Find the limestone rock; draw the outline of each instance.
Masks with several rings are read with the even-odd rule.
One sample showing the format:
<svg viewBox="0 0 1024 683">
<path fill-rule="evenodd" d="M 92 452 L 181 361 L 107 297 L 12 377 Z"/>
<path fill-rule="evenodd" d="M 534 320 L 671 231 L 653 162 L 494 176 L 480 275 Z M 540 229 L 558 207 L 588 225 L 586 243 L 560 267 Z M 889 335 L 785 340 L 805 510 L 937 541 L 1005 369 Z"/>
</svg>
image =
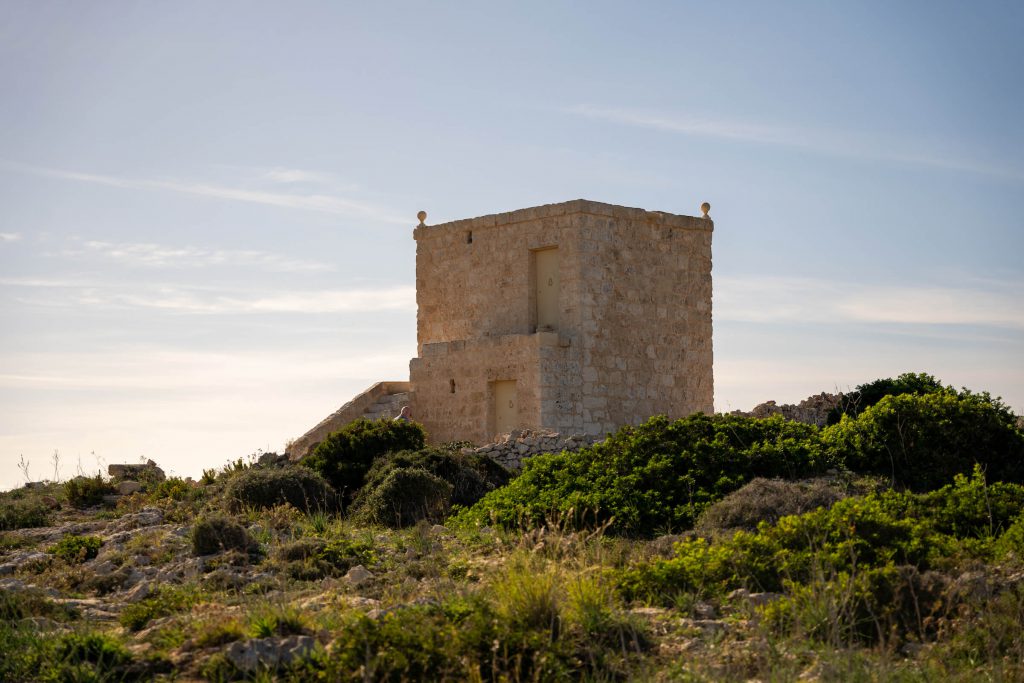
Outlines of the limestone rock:
<svg viewBox="0 0 1024 683">
<path fill-rule="evenodd" d="M 299 658 L 307 656 L 313 651 L 316 641 L 311 636 L 293 635 L 286 637 L 273 637 L 232 643 L 225 652 L 227 659 L 242 672 L 251 673 L 261 668 L 272 669 L 289 664 Z"/>
<path fill-rule="evenodd" d="M 148 581 L 143 580 L 138 582 L 135 586 L 124 595 L 123 600 L 129 603 L 136 603 L 150 596 L 153 593 L 152 584 Z"/>
<path fill-rule="evenodd" d="M 108 467 L 108 475 L 116 479 L 145 479 L 153 481 L 163 481 L 166 477 L 164 472 L 153 460 L 149 460 L 144 464 L 110 464 Z"/>
<path fill-rule="evenodd" d="M 345 579 L 351 586 L 356 587 L 374 578 L 374 575 L 362 565 L 357 565 L 349 570 L 345 576 Z"/>
<path fill-rule="evenodd" d="M 142 484 L 137 481 L 131 480 L 123 480 L 118 485 L 118 492 L 122 495 L 130 495 L 142 491 Z"/>
</svg>

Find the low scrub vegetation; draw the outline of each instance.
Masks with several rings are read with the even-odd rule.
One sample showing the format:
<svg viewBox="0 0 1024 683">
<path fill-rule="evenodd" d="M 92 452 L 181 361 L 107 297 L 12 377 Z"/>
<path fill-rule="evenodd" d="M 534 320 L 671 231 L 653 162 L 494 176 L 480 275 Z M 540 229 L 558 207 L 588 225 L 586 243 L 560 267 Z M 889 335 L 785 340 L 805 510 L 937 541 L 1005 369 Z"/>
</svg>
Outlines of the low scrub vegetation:
<svg viewBox="0 0 1024 683">
<path fill-rule="evenodd" d="M 90 477 L 80 476 L 68 480 L 64 485 L 64 494 L 68 504 L 74 507 L 81 508 L 102 504 L 104 496 L 117 493 L 116 487 L 99 474 Z"/>
<path fill-rule="evenodd" d="M 357 519 L 372 524 L 380 524 L 394 528 L 402 528 L 423 520 L 439 523 L 443 520 L 449 510 L 453 486 L 441 478 L 423 469 L 413 467 L 391 469 L 359 502 L 358 506 L 354 508 Z"/>
<path fill-rule="evenodd" d="M 195 555 L 200 556 L 209 555 L 226 551 L 238 551 L 243 553 L 258 552 L 258 545 L 243 526 L 231 518 L 213 514 L 197 520 L 191 531 L 192 550 Z"/>
<path fill-rule="evenodd" d="M 365 478 L 375 459 L 390 453 L 425 448 L 426 435 L 421 426 L 415 423 L 398 420 L 380 420 L 374 421 L 359 419 L 327 437 L 307 456 L 301 461 L 303 465 L 321 474 L 342 497 L 344 502 L 350 502 L 363 485 Z"/>
<path fill-rule="evenodd" d="M 206 473 L 200 483 L 170 478 L 100 510 L 85 501 L 108 484 L 100 477 L 74 482 L 75 506 L 55 504 L 66 484 L 0 493 L 0 560 L 5 575 L 0 606 L 0 680 L 323 680 L 656 681 L 785 680 L 1024 681 L 1024 486 L 1020 426 L 998 399 L 945 387 L 925 374 L 865 384 L 858 404 L 825 429 L 773 419 L 697 415 L 674 421 L 659 416 L 582 451 L 537 456 L 517 476 L 457 445 L 426 448 L 420 428 L 402 422 L 356 423 L 306 466 L 260 466 L 258 454 Z M 34 529 L 29 508 L 40 505 L 53 529 Z M 879 386 L 896 395 L 873 396 Z"/>
<path fill-rule="evenodd" d="M 225 491 L 225 495 L 234 509 L 254 508 L 261 509 L 287 504 L 303 512 L 314 511 L 337 511 L 339 500 L 334 490 L 318 472 L 302 467 L 290 466 L 281 469 L 259 468 L 252 468 L 239 473 L 228 481 Z"/>
<path fill-rule="evenodd" d="M 68 563 L 79 564 L 97 557 L 103 540 L 95 536 L 66 535 L 49 550 L 52 554 Z"/>
<path fill-rule="evenodd" d="M 13 500 L 0 507 L 0 531 L 8 531 L 12 530 L 47 526 L 51 519 L 49 506 L 42 501 L 35 498 Z"/>
<path fill-rule="evenodd" d="M 803 513 L 822 507 L 829 507 L 846 496 L 845 487 L 841 482 L 825 478 L 800 481 L 788 481 L 777 479 L 757 478 L 705 509 L 697 519 L 695 529 L 704 534 L 729 533 L 739 530 L 754 531 L 761 522 L 775 523 L 783 516 Z"/>
<path fill-rule="evenodd" d="M 580 451 L 536 456 L 526 463 L 522 473 L 507 486 L 496 490 L 459 515 L 460 523 L 497 524 L 511 528 L 537 525 L 554 516 L 580 527 L 610 523 L 611 532 L 641 537 L 688 529 L 706 507 L 757 477 L 799 478 L 821 473 L 840 464 L 840 460 L 822 447 L 819 432 L 814 426 L 785 421 L 782 417 L 760 419 L 723 415 L 709 416 L 699 414 L 674 422 L 660 415 L 637 427 L 625 427 L 598 444 Z"/>
</svg>

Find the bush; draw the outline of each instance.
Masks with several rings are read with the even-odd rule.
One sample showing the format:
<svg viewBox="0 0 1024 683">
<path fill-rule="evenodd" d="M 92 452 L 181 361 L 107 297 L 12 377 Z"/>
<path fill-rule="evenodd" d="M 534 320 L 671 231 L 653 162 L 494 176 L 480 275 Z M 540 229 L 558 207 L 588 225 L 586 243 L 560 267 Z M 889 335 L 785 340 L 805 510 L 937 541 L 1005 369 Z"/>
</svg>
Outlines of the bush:
<svg viewBox="0 0 1024 683">
<path fill-rule="evenodd" d="M 376 489 L 391 472 L 400 469 L 417 468 L 429 472 L 452 485 L 451 503 L 466 506 L 473 504 L 490 491 L 507 484 L 511 478 L 511 472 L 488 457 L 476 454 L 463 454 L 452 448 L 443 447 L 438 448 L 426 448 L 416 451 L 403 451 L 378 458 L 367 473 L 364 486 L 356 497 L 354 504 L 358 507 L 362 499 L 371 491 Z"/>
<path fill-rule="evenodd" d="M 96 557 L 103 542 L 98 536 L 81 536 L 69 534 L 65 536 L 50 549 L 50 553 L 69 563 L 76 564 L 82 563 Z"/>
<path fill-rule="evenodd" d="M 198 520 L 193 527 L 191 535 L 193 553 L 198 556 L 209 555 L 225 551 L 235 550 L 245 553 L 250 553 L 258 550 L 258 545 L 250 536 L 246 529 L 236 522 L 226 517 L 214 515 Z"/>
<path fill-rule="evenodd" d="M 970 474 L 976 464 L 981 464 L 990 479 L 1015 482 L 1024 481 L 1024 434 L 1016 428 L 1012 415 L 983 395 L 942 392 L 920 396 L 909 394 L 885 397 L 853 419 L 847 419 L 822 431 L 822 438 L 833 457 L 844 458 L 850 470 L 889 477 L 895 485 L 918 491 L 933 489 L 950 483 L 957 474 Z"/>
<path fill-rule="evenodd" d="M 817 427 L 788 421 L 780 417 L 757 419 L 737 416 L 697 414 L 674 422 L 660 415 L 637 427 L 624 427 L 603 442 L 579 451 L 535 456 L 526 462 L 522 473 L 507 486 L 491 492 L 470 509 L 459 514 L 456 522 L 479 524 L 497 523 L 507 527 L 542 524 L 550 515 L 577 527 L 610 523 L 609 532 L 635 536 L 648 536 L 690 528 L 700 511 L 756 477 L 801 478 L 824 472 L 838 463 L 837 457 L 823 456 Z"/>
<path fill-rule="evenodd" d="M 876 643 L 886 639 L 891 644 L 912 638 L 918 640 L 934 637 L 941 619 L 955 607 L 955 597 L 948 594 L 949 580 L 937 572 L 919 572 L 915 567 L 888 565 L 851 572 L 819 577 L 805 584 L 789 584 L 787 595 L 766 605 L 763 612 L 767 627 L 781 635 L 818 641 L 837 648 Z"/>
<path fill-rule="evenodd" d="M 304 512 L 334 510 L 338 508 L 338 498 L 334 490 L 318 473 L 306 468 L 293 466 L 280 469 L 250 469 L 239 473 L 226 484 L 225 494 L 232 508 L 237 509 L 245 507 L 264 509 L 287 503 Z"/>
<path fill-rule="evenodd" d="M 125 605 L 120 614 L 119 619 L 120 624 L 131 631 L 139 631 L 147 625 L 154 619 L 174 614 L 190 608 L 202 601 L 202 594 L 193 586 L 160 585 L 153 595 L 139 602 Z"/>
<path fill-rule="evenodd" d="M 77 508 L 83 508 L 103 503 L 103 496 L 117 493 L 117 489 L 110 483 L 104 480 L 100 473 L 92 477 L 79 476 L 65 482 L 64 487 L 65 497 L 70 505 Z"/>
<path fill-rule="evenodd" d="M 908 394 L 923 395 L 947 391 L 940 381 L 927 373 L 904 373 L 895 378 L 880 379 L 860 385 L 854 391 L 842 396 L 839 405 L 830 412 L 827 418 L 827 425 L 837 424 L 844 414 L 854 418 L 868 408 L 874 405 L 886 396 Z"/>
<path fill-rule="evenodd" d="M 783 516 L 804 513 L 820 507 L 827 508 L 846 496 L 835 484 L 825 479 L 792 482 L 775 479 L 757 478 L 705 509 L 698 518 L 695 529 L 702 533 L 742 530 L 754 531 L 760 522 L 776 523 Z"/>
<path fill-rule="evenodd" d="M 648 643 L 641 629 L 623 620 L 616 624 L 622 635 L 611 642 L 591 637 L 575 625 L 553 629 L 550 623 L 537 628 L 522 622 L 510 623 L 500 617 L 495 607 L 482 598 L 449 600 L 439 605 L 414 605 L 396 609 L 376 620 L 360 614 L 347 619 L 327 658 L 316 663 L 328 680 L 347 680 L 363 676 L 365 671 L 373 671 L 377 681 L 445 680 L 548 681 L 588 680 L 625 680 Z"/>
<path fill-rule="evenodd" d="M 783 517 L 774 526 L 763 522 L 755 532 L 738 531 L 734 536 L 713 543 L 703 538 L 685 539 L 677 544 L 675 557 L 637 565 L 624 573 L 622 584 L 627 596 L 667 602 L 680 591 L 720 595 L 734 588 L 754 587 L 758 590 L 780 591 L 787 585 L 802 585 L 828 577 L 891 566 L 910 566 L 921 572 L 940 567 L 958 555 L 987 560 L 1000 549 L 999 531 L 1010 532 L 1024 502 L 1024 487 L 1012 484 L 986 485 L 979 472 L 973 478 L 959 477 L 953 484 L 922 495 L 895 491 L 839 500 L 829 509 L 819 509 L 802 515 Z"/>
<path fill-rule="evenodd" d="M 0 591 L 0 623 L 12 623 L 24 619 L 37 616 L 50 618 L 60 621 L 71 621 L 77 617 L 75 610 L 66 604 L 54 602 L 39 589 L 29 589 L 16 591 L 8 590 Z"/>
<path fill-rule="evenodd" d="M 298 580 L 316 580 L 328 576 L 342 575 L 356 565 L 370 566 L 378 560 L 372 541 L 343 537 L 333 539 L 329 542 L 319 538 L 302 538 L 279 547 L 275 554 L 275 559 L 283 563 L 289 575 Z"/>
<path fill-rule="evenodd" d="M 178 477 L 170 477 L 158 482 L 151 487 L 150 495 L 153 500 L 166 499 L 177 501 L 183 501 L 190 497 L 194 492 L 194 488 L 186 481 Z"/>
<path fill-rule="evenodd" d="M 419 450 L 425 446 L 425 434 L 421 426 L 415 423 L 398 420 L 383 420 L 373 421 L 359 419 L 325 438 L 301 463 L 321 474 L 343 498 L 343 502 L 348 504 L 363 485 L 364 479 L 374 460 L 388 453 L 409 450 Z"/>
<path fill-rule="evenodd" d="M 392 469 L 382 481 L 364 495 L 356 512 L 358 517 L 368 522 L 381 524 L 394 528 L 401 528 L 412 525 L 421 520 L 440 522 L 447 513 L 450 506 L 453 486 L 440 478 L 420 468 Z"/>
<path fill-rule="evenodd" d="M 0 531 L 5 531 L 25 528 L 44 527 L 50 524 L 50 512 L 49 507 L 39 500 L 25 499 L 6 502 L 0 506 Z"/>
</svg>

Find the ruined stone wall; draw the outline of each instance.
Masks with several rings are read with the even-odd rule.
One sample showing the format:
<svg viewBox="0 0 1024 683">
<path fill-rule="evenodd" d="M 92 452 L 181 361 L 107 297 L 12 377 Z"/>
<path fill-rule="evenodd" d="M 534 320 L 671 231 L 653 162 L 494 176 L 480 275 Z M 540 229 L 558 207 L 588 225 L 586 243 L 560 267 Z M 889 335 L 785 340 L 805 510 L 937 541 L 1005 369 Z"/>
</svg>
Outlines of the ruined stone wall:
<svg viewBox="0 0 1024 683">
<path fill-rule="evenodd" d="M 516 472 L 520 471 L 525 461 L 536 455 L 544 453 L 559 453 L 563 451 L 576 451 L 594 444 L 600 438 L 581 434 L 573 434 L 566 436 L 560 433 L 548 430 L 527 430 L 514 431 L 501 437 L 498 441 L 476 448 L 465 448 L 461 451 L 466 454 L 474 453 L 486 456 Z"/>
<path fill-rule="evenodd" d="M 697 411 L 713 412 L 711 285 L 711 248 L 712 226 L 711 220 L 610 206 L 611 215 L 579 215 L 583 272 L 582 305 L 582 395 L 583 431 L 588 434 L 603 434 L 625 424 L 637 424 L 654 414 L 665 413 L 677 419 Z"/>
<path fill-rule="evenodd" d="M 843 394 L 836 394 L 822 393 L 818 395 L 811 396 L 797 404 L 788 404 L 778 405 L 774 399 L 757 405 L 749 412 L 735 410 L 730 414 L 758 418 L 764 418 L 774 415 L 782 415 L 785 419 L 824 427 L 827 423 L 828 415 L 842 402 Z"/>
</svg>

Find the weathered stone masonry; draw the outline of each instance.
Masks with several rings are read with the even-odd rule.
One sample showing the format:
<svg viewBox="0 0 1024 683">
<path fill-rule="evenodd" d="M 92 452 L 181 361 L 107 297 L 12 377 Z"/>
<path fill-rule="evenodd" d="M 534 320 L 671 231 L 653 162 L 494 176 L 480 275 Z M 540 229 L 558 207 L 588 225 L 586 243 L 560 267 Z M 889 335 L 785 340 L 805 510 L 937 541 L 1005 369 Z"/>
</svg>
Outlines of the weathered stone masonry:
<svg viewBox="0 0 1024 683">
<path fill-rule="evenodd" d="M 708 219 L 577 200 L 429 226 L 423 220 L 415 230 L 418 351 L 410 366 L 409 397 L 414 419 L 424 424 L 432 443 L 461 440 L 484 443 L 516 429 L 543 429 L 594 437 L 660 413 L 679 418 L 697 411 L 713 412 L 711 246 L 713 223 Z M 326 432 L 342 428 L 340 417 L 353 411 L 342 409 L 288 447 L 290 457 L 302 457 Z"/>
<path fill-rule="evenodd" d="M 436 442 L 459 439 L 484 442 L 511 428 L 546 428 L 565 433 L 599 435 L 663 412 L 673 417 L 713 410 L 711 291 L 711 238 L 713 225 L 710 220 L 578 200 L 416 229 L 417 251 L 418 352 L 410 367 L 413 413 Z M 555 319 L 546 311 L 537 272 L 550 249 L 556 265 Z M 513 393 L 513 418 L 499 413 L 509 405 L 497 401 L 502 384 Z"/>
</svg>

